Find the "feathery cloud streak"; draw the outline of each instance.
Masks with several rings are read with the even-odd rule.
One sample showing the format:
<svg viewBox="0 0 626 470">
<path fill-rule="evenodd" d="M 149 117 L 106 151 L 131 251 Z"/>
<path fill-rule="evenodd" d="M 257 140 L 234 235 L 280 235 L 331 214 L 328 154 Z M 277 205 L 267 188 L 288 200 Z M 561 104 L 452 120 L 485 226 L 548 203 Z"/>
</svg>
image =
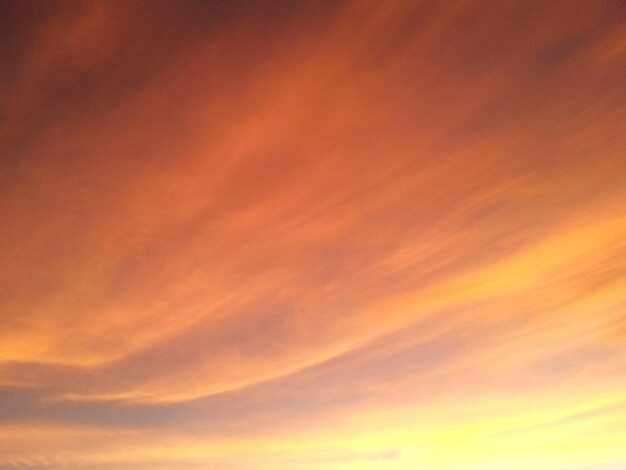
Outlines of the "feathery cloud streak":
<svg viewBox="0 0 626 470">
<path fill-rule="evenodd" d="M 577 464 L 607 466 L 626 458 L 626 319 L 626 172 L 623 127 L 626 117 L 624 5 L 610 0 L 598 2 L 259 2 L 5 2 L 0 74 L 0 220 L 0 398 L 0 467 L 85 468 L 563 468 Z"/>
</svg>

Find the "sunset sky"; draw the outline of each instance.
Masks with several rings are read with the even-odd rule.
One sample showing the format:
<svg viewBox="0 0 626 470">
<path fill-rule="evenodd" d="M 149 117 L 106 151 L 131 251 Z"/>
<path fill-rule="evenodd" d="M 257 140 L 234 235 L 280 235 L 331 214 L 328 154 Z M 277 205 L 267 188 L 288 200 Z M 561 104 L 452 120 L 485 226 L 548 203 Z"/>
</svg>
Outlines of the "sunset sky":
<svg viewBox="0 0 626 470">
<path fill-rule="evenodd" d="M 626 2 L 619 0 L 306 0 L 139 0 L 0 0 L 0 469 L 153 470 L 491 470 L 626 470 Z"/>
</svg>

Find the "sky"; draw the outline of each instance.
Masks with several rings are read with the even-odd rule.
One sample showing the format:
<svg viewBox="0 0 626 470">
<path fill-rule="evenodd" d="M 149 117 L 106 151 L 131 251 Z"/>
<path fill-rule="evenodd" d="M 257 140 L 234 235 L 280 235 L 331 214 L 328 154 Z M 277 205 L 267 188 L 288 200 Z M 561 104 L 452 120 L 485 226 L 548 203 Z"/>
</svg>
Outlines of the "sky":
<svg viewBox="0 0 626 470">
<path fill-rule="evenodd" d="M 626 3 L 620 0 L 353 0 L 292 1 L 192 0 L 4 0 L 0 2 L 0 469 L 171 470 L 387 470 L 614 470 L 626 468 L 626 47 Z"/>
</svg>

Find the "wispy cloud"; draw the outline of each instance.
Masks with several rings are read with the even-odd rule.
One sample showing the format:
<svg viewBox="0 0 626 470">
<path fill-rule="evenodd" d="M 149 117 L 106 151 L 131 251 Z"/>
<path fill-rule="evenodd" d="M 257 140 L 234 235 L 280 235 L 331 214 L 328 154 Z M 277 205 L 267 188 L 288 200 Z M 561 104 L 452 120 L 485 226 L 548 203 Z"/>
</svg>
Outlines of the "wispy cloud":
<svg viewBox="0 0 626 470">
<path fill-rule="evenodd" d="M 623 124 L 626 120 L 624 6 L 610 0 L 594 2 L 335 2 L 94 2 L 4 3 L 1 28 L 8 39 L 0 49 L 0 247 L 0 468 L 324 468 L 559 468 L 623 460 L 626 320 L 626 198 Z"/>
</svg>

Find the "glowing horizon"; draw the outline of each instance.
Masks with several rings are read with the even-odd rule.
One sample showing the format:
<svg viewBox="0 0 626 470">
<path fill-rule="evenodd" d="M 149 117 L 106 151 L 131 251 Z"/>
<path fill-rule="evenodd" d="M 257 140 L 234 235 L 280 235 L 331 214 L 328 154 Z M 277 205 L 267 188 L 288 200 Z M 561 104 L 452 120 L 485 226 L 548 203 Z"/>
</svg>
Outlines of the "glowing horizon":
<svg viewBox="0 0 626 470">
<path fill-rule="evenodd" d="M 619 0 L 534 2 L 440 1 L 54 1 L 17 0 L 0 3 L 0 337 L 0 469 L 354 469 L 607 470 L 626 468 L 626 8 Z"/>
</svg>

